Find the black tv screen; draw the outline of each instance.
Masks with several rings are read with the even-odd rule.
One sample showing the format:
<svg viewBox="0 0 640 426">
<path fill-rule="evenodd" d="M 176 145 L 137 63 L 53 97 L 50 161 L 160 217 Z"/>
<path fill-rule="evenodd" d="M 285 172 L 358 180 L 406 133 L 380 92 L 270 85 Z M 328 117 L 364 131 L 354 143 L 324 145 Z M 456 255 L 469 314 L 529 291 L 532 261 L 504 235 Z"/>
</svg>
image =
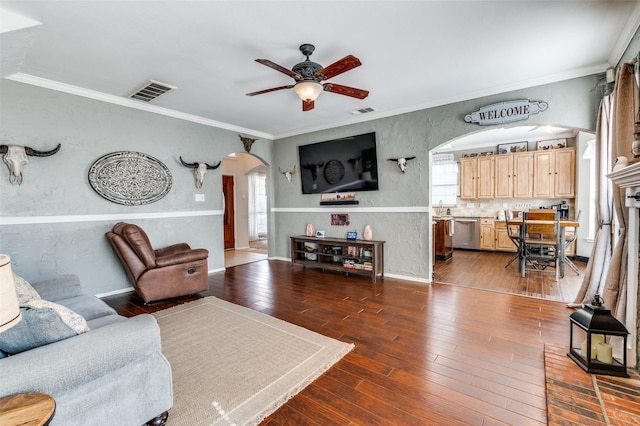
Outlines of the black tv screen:
<svg viewBox="0 0 640 426">
<path fill-rule="evenodd" d="M 307 145 L 299 146 L 300 173 L 302 184 L 302 190 L 303 194 L 378 190 L 378 180 L 375 132 Z"/>
</svg>

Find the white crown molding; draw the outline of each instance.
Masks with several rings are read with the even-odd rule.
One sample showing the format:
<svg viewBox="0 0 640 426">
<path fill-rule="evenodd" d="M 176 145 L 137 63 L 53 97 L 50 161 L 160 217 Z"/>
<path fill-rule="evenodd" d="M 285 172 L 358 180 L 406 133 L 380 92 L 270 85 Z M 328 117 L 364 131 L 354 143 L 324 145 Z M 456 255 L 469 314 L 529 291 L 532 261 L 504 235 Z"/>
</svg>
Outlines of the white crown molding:
<svg viewBox="0 0 640 426">
<path fill-rule="evenodd" d="M 70 94 L 118 105 L 167 116 L 178 119 L 193 122 L 204 125 L 248 134 L 262 138 L 273 140 L 273 135 L 259 131 L 245 128 L 209 119 L 202 117 L 148 104 L 131 99 L 104 93 L 47 79 L 20 72 L 8 76 L 7 75 L 6 79 Z"/>
<path fill-rule="evenodd" d="M 468 92 L 455 96 L 433 100 L 427 103 L 422 103 L 385 112 L 376 112 L 364 114 L 351 119 L 340 122 L 338 127 L 364 122 L 385 118 L 455 103 L 481 98 L 544 85 L 606 72 L 604 71 L 611 66 L 607 63 L 601 63 L 592 66 L 553 75 L 542 78 L 532 79 L 514 84 L 492 87 L 473 92 Z M 297 129 L 292 131 L 274 134 L 274 140 L 290 137 L 313 132 L 336 128 L 335 124 L 329 124 L 327 125 L 303 129 Z"/>
<path fill-rule="evenodd" d="M 635 7 L 628 20 L 627 23 L 620 33 L 620 36 L 609 57 L 609 63 L 611 67 L 616 67 L 621 60 L 623 59 L 622 56 L 631 42 L 634 35 L 640 26 L 640 3 L 636 3 Z"/>
<path fill-rule="evenodd" d="M 62 223 L 93 222 L 104 221 L 120 221 L 125 220 L 148 219 L 171 218 L 209 216 L 214 216 L 223 215 L 223 210 L 209 210 L 205 211 L 164 212 L 106 214 L 84 215 L 43 216 L 15 217 L 0 217 L 0 226 L 11 225 L 22 225 L 41 224 Z"/>
</svg>

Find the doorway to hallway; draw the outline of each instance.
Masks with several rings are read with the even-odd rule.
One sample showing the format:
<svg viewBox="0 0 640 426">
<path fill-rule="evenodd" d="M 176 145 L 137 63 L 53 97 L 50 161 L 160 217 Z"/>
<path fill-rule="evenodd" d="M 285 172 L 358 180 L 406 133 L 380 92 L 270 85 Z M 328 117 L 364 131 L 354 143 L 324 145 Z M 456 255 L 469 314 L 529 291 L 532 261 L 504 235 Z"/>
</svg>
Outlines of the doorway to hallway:
<svg viewBox="0 0 640 426">
<path fill-rule="evenodd" d="M 235 153 L 223 159 L 223 189 L 225 205 L 224 210 L 224 244 L 225 268 L 266 259 L 268 235 L 267 205 L 268 191 L 267 166 L 256 156 L 244 153 Z"/>
</svg>

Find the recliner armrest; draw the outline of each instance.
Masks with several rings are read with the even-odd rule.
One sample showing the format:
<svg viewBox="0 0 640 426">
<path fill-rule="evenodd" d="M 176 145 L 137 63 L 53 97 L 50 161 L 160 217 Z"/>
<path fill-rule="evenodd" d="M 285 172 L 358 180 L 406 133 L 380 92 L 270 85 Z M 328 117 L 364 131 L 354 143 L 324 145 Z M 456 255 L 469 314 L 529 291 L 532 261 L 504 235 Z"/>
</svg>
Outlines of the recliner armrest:
<svg viewBox="0 0 640 426">
<path fill-rule="evenodd" d="M 204 249 L 193 249 L 188 251 L 174 254 L 168 256 L 158 257 L 156 259 L 156 263 L 157 267 L 164 267 L 172 265 L 189 263 L 190 262 L 207 259 L 208 257 L 208 250 Z"/>
<path fill-rule="evenodd" d="M 41 392 L 53 395 L 79 385 L 92 381 L 154 352 L 161 352 L 160 330 L 155 318 L 148 314 L 143 314 L 93 330 L 86 333 L 20 353 L 0 360 L 0 396 L 29 391 Z"/>
<path fill-rule="evenodd" d="M 191 250 L 191 247 L 186 243 L 180 243 L 172 245 L 166 247 L 155 250 L 156 257 L 162 257 L 172 255 L 174 254 Z"/>
</svg>

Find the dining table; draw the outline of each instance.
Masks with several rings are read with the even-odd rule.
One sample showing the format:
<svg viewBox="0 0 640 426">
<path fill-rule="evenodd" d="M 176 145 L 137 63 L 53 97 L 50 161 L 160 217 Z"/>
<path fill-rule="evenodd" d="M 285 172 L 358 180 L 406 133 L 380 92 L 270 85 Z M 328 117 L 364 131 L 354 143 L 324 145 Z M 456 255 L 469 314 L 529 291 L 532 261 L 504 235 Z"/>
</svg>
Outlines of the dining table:
<svg viewBox="0 0 640 426">
<path fill-rule="evenodd" d="M 580 223 L 574 219 L 565 218 L 559 220 L 560 234 L 560 248 L 559 273 L 560 278 L 564 278 L 565 268 L 567 261 L 565 252 L 566 228 L 576 228 L 580 226 Z M 524 249 L 525 234 L 524 236 L 525 229 L 522 217 L 516 217 L 507 220 L 507 226 L 517 226 L 519 229 L 519 237 L 521 242 L 519 246 L 519 271 L 522 275 L 525 269 L 525 259 L 523 253 Z M 555 224 L 555 221 L 551 220 L 528 220 L 527 224 L 537 224 L 544 225 Z"/>
</svg>

